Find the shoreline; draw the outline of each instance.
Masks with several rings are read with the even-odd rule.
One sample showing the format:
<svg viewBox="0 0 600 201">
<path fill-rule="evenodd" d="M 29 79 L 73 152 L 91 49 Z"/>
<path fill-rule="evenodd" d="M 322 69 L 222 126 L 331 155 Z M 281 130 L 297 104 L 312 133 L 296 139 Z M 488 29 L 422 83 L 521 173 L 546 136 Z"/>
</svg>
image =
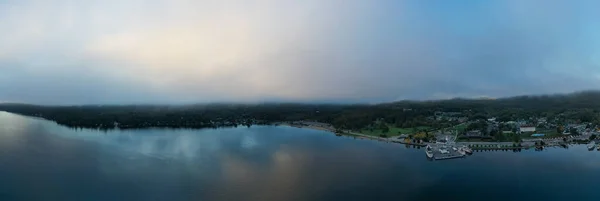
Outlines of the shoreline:
<svg viewBox="0 0 600 201">
<path fill-rule="evenodd" d="M 372 140 L 385 142 L 390 143 L 395 143 L 409 145 L 419 146 L 423 147 L 429 144 L 437 144 L 435 143 L 425 143 L 421 144 L 415 143 L 407 143 L 399 138 L 385 138 L 374 136 L 348 131 L 343 131 L 343 133 L 336 133 L 334 129 L 311 125 L 295 125 L 287 123 L 274 124 L 274 125 L 281 126 L 285 126 L 297 128 L 316 130 L 329 132 L 339 136 L 343 135 L 345 136 L 356 137 L 360 139 Z M 533 141 L 529 141 L 524 143 L 524 145 L 517 147 L 506 147 L 502 145 L 514 144 L 514 142 L 456 142 L 456 145 L 463 146 L 461 145 L 467 146 L 475 150 L 500 150 L 525 149 L 536 148 L 537 146 L 531 143 L 535 141 Z M 553 143 L 551 143 L 544 146 L 545 147 L 561 147 L 564 145 Z M 579 144 L 570 142 L 571 143 L 565 143 L 565 145 Z"/>
<path fill-rule="evenodd" d="M 387 138 L 376 136 L 368 135 L 361 133 L 345 130 L 340 133 L 330 125 L 324 123 L 304 121 L 290 123 L 286 122 L 282 122 L 258 124 L 252 124 L 250 125 L 277 126 L 284 126 L 323 131 L 332 133 L 338 136 L 347 136 L 361 139 L 381 141 L 383 142 L 419 146 L 423 147 L 429 144 L 437 144 L 436 142 L 420 143 L 415 143 L 405 142 L 404 139 L 396 136 Z M 547 143 L 542 147 L 562 147 L 577 144 L 585 144 L 589 142 L 583 142 L 571 140 L 563 143 L 559 138 L 551 138 L 547 139 L 529 139 L 521 141 L 521 146 L 510 146 L 518 143 L 510 142 L 455 142 L 456 145 L 463 145 L 468 146 L 475 150 L 492 150 L 515 149 L 525 149 L 537 147 L 536 142 L 543 141 Z M 231 125 L 212 127 L 189 127 L 185 126 L 177 127 L 153 127 L 125 128 L 108 128 L 108 129 L 84 127 L 73 127 L 55 122 L 56 121 L 36 116 L 32 116 L 9 112 L 4 111 L 0 111 L 24 117 L 51 122 L 68 128 L 79 129 L 101 130 L 105 131 L 120 130 L 131 130 L 154 129 L 196 129 L 200 130 L 205 129 L 216 129 L 236 127 Z"/>
<path fill-rule="evenodd" d="M 373 140 L 377 141 L 381 141 L 389 143 L 394 143 L 410 145 L 421 146 L 426 146 L 426 144 L 409 143 L 403 142 L 405 141 L 398 139 L 400 138 L 385 138 L 374 136 L 348 131 L 344 131 L 341 133 L 337 133 L 335 129 L 316 126 L 294 125 L 287 123 L 280 123 L 274 125 L 281 126 L 285 126 L 297 128 L 316 130 L 330 132 L 336 135 L 341 136 L 345 136 L 356 137 L 360 139 Z"/>
<path fill-rule="evenodd" d="M 303 128 L 315 130 L 325 131 L 330 132 L 336 134 L 335 131 L 335 129 L 322 127 L 316 126 L 311 126 L 295 125 L 287 123 L 277 123 L 272 125 L 281 126 L 285 126 L 299 128 Z"/>
</svg>

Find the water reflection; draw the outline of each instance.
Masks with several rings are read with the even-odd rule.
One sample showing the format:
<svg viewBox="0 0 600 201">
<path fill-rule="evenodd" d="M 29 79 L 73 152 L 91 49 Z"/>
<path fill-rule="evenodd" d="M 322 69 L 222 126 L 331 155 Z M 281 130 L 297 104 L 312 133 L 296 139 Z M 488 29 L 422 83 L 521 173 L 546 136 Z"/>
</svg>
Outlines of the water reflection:
<svg viewBox="0 0 600 201">
<path fill-rule="evenodd" d="M 262 127 L 207 130 L 184 130 L 160 129 L 113 131 L 108 132 L 66 128 L 47 121 L 33 119 L 0 112 L 0 189 L 0 200 L 261 200 L 441 200 L 519 200 L 528 199 L 559 200 L 596 200 L 594 185 L 600 177 L 600 152 L 588 152 L 585 146 L 573 146 L 568 149 L 547 148 L 542 151 L 525 150 L 521 152 L 501 151 L 478 152 L 468 158 L 444 161 L 427 161 L 422 150 L 402 145 L 334 136 L 330 133 L 286 127 Z M 507 187 L 512 193 L 506 193 Z"/>
</svg>

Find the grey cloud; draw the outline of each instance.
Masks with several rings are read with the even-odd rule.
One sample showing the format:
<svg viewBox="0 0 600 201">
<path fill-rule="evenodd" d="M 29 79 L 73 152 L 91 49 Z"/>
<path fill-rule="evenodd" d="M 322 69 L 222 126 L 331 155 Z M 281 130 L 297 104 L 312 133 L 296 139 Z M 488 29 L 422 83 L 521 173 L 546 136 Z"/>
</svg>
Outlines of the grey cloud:
<svg viewBox="0 0 600 201">
<path fill-rule="evenodd" d="M 236 33 L 237 28 L 250 31 L 245 35 L 232 35 L 241 45 L 229 44 L 227 38 L 214 36 L 217 42 L 214 50 L 232 58 L 243 58 L 234 61 L 218 58 L 212 62 L 196 62 L 195 55 L 183 46 L 170 40 L 153 47 L 149 44 L 130 49 L 134 51 L 117 52 L 123 56 L 136 56 L 149 61 L 160 61 L 165 64 L 140 63 L 130 58 L 108 58 L 106 55 L 88 55 L 84 47 L 95 35 L 113 30 L 115 33 L 130 33 L 126 25 L 114 20 L 115 25 L 103 26 L 108 29 L 96 32 L 91 28 L 69 41 L 59 35 L 65 30 L 50 33 L 49 42 L 42 43 L 54 48 L 35 48 L 28 52 L 20 49 L 17 59 L 3 56 L 7 51 L 0 48 L 0 101 L 21 101 L 48 104 L 85 104 L 85 103 L 160 103 L 235 101 L 235 102 L 285 100 L 286 101 L 382 102 L 401 99 L 526 95 L 600 88 L 600 40 L 593 38 L 600 30 L 592 27 L 600 14 L 593 9 L 600 7 L 595 1 L 583 2 L 548 1 L 543 4 L 537 1 L 501 1 L 484 3 L 488 6 L 474 7 L 472 13 L 461 13 L 458 5 L 449 6 L 442 14 L 428 3 L 418 6 L 414 2 L 390 3 L 385 1 L 320 3 L 320 1 L 304 3 L 297 12 L 285 12 L 296 6 L 291 3 L 274 3 L 265 0 L 264 6 L 235 7 L 236 13 L 242 13 L 241 22 L 220 16 L 213 19 L 226 19 L 224 22 L 240 23 L 235 25 L 222 26 L 234 32 L 223 31 L 224 34 Z M 194 15 L 181 11 L 187 18 L 185 23 L 175 10 L 181 9 L 174 4 L 169 7 L 169 17 L 162 20 L 147 16 L 153 13 L 138 13 L 135 19 L 126 21 L 142 24 L 136 33 L 153 32 L 147 27 L 171 28 L 162 23 L 180 22 L 185 24 L 187 21 L 211 21 L 210 15 Z M 182 50 L 186 54 L 181 62 L 163 59 L 174 59 L 163 54 Z M 211 1 L 208 6 L 226 10 L 230 5 Z M 157 33 L 147 38 L 151 42 L 174 32 Z M 239 55 L 232 54 L 230 49 L 218 50 L 221 45 L 241 49 Z M 205 29 L 192 30 L 182 36 L 193 36 Z M 118 51 L 141 43 L 115 46 Z M 144 16 L 158 22 L 142 24 Z M 135 35 L 127 35 L 136 40 L 144 37 Z M 102 17 L 103 25 L 111 18 Z M 193 51 L 195 46 L 202 46 L 191 41 Z M 160 8 L 148 9 L 160 13 Z M 158 50 L 152 47 L 175 49 Z M 153 56 L 163 56 L 153 60 Z M 122 11 L 126 5 L 119 6 Z"/>
<path fill-rule="evenodd" d="M 164 102 L 168 100 L 157 96 L 141 86 L 132 85 L 122 80 L 115 80 L 95 72 L 77 67 L 71 68 L 46 66 L 41 70 L 12 63 L 13 64 L 0 64 L 9 67 L 1 68 L 4 76 L 0 76 L 0 90 L 4 101 L 13 102 L 39 103 L 65 105 L 66 104 L 117 104 L 134 102 L 139 103 L 149 103 Z"/>
</svg>

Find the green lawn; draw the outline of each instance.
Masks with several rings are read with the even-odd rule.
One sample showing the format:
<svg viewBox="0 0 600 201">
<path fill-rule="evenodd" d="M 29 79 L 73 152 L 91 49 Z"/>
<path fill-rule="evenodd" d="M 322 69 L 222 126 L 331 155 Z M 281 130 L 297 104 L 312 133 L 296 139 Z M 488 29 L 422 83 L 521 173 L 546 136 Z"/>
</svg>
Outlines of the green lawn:
<svg viewBox="0 0 600 201">
<path fill-rule="evenodd" d="M 467 129 L 468 125 L 467 123 L 462 123 L 464 124 L 460 124 L 452 127 L 451 129 L 452 129 L 460 133 L 464 132 Z"/>
<path fill-rule="evenodd" d="M 418 127 L 414 128 L 416 129 L 410 128 L 401 128 L 390 126 L 389 127 L 389 131 L 387 134 L 388 137 L 397 136 L 401 134 L 413 134 L 413 130 L 427 130 L 431 128 L 429 127 L 424 126 Z M 379 136 L 383 133 L 381 129 L 372 129 L 374 130 L 366 129 L 362 129 L 361 132 L 363 134 L 375 136 Z"/>
</svg>

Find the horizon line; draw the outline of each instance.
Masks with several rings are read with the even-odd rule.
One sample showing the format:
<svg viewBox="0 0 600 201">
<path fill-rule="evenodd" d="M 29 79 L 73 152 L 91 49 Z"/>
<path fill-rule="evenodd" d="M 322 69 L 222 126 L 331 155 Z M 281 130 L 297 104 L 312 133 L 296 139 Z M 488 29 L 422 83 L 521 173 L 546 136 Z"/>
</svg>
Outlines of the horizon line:
<svg viewBox="0 0 600 201">
<path fill-rule="evenodd" d="M 16 105 L 46 106 L 51 107 L 66 107 L 89 106 L 175 106 L 179 107 L 192 106 L 219 105 L 257 105 L 280 104 L 309 105 L 372 105 L 389 104 L 405 102 L 413 102 L 418 103 L 448 101 L 455 100 L 488 101 L 503 100 L 515 98 L 532 97 L 557 96 L 565 96 L 589 93 L 600 93 L 600 90 L 583 90 L 566 93 L 540 94 L 519 95 L 502 97 L 490 97 L 486 96 L 472 97 L 456 97 L 444 99 L 427 99 L 423 100 L 413 99 L 407 99 L 391 101 L 383 101 L 374 103 L 360 102 L 350 102 L 346 103 L 342 102 L 318 101 L 307 101 L 303 102 L 299 101 L 260 101 L 255 102 L 217 101 L 211 102 L 179 103 L 134 103 L 112 104 L 111 103 L 101 104 L 37 104 L 22 102 L 4 102 L 0 101 L 0 105 L 7 105 L 11 104 Z"/>
</svg>

